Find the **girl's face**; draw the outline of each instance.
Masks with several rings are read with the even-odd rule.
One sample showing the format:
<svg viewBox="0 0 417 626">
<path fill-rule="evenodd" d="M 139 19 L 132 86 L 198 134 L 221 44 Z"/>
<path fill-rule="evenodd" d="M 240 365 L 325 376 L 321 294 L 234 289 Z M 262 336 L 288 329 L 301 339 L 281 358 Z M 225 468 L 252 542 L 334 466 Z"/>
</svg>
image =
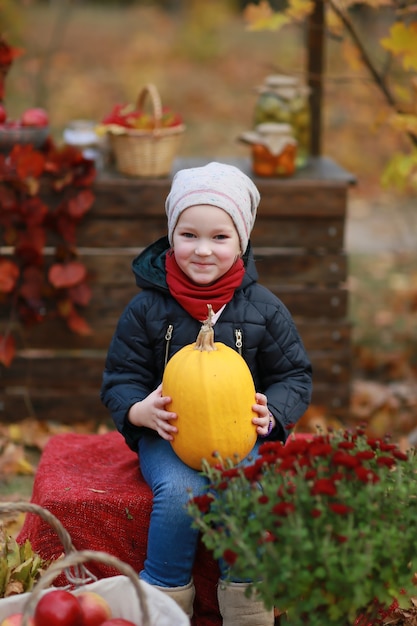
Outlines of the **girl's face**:
<svg viewBox="0 0 417 626">
<path fill-rule="evenodd" d="M 235 262 L 240 253 L 240 243 L 238 233 L 230 216 L 222 209 L 208 205 L 197 205 L 188 208 L 181 213 L 173 233 L 173 248 L 176 261 L 180 268 L 193 282 L 203 285 L 211 284 L 225 274 Z"/>
</svg>

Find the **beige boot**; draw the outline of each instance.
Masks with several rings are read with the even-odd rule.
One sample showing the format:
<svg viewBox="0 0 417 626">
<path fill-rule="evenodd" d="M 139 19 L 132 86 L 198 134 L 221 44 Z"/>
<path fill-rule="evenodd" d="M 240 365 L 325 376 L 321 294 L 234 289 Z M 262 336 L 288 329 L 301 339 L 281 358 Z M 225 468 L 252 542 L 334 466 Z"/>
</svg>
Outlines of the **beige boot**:
<svg viewBox="0 0 417 626">
<path fill-rule="evenodd" d="M 223 626 L 274 626 L 274 610 L 266 610 L 262 601 L 257 599 L 255 595 L 248 597 L 244 594 L 249 585 L 245 583 L 226 583 L 223 581 L 219 581 L 217 592 L 220 612 L 223 619 Z"/>
<path fill-rule="evenodd" d="M 188 585 L 170 588 L 167 587 L 155 586 L 156 588 L 164 593 L 176 602 L 189 618 L 191 619 L 193 615 L 193 606 L 195 595 L 195 589 L 194 584 L 192 579 Z"/>
</svg>

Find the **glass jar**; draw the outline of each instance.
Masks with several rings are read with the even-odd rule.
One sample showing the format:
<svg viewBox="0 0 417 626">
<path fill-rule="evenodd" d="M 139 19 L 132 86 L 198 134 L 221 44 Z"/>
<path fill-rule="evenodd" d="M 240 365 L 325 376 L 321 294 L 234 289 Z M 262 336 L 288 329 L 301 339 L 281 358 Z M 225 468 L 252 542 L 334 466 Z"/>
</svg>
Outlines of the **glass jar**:
<svg viewBox="0 0 417 626">
<path fill-rule="evenodd" d="M 259 94 L 254 113 L 254 126 L 266 123 L 288 124 L 292 127 L 294 135 L 297 141 L 297 155 L 296 166 L 301 167 L 305 165 L 310 154 L 311 117 L 308 97 L 310 89 L 295 77 L 283 75 L 271 75 L 266 78 L 264 84 L 257 90 Z"/>
<path fill-rule="evenodd" d="M 297 142 L 293 135 L 291 126 L 287 124 L 266 123 L 256 126 L 255 131 L 248 131 L 240 136 L 241 140 L 251 145 L 252 163 L 252 169 L 255 175 L 263 177 L 288 177 L 294 174 L 296 167 Z"/>
<path fill-rule="evenodd" d="M 64 142 L 68 145 L 75 147 L 81 151 L 86 159 L 93 160 L 97 169 L 101 169 L 104 165 L 105 155 L 105 145 L 102 139 L 97 134 L 95 130 L 97 124 L 89 120 L 74 120 L 68 124 L 63 133 Z"/>
</svg>

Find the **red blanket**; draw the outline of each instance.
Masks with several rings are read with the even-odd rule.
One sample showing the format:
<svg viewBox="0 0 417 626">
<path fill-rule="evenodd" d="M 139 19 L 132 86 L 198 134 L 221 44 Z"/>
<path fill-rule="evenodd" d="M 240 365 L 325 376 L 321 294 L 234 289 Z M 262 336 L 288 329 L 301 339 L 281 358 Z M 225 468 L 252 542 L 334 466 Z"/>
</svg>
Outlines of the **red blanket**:
<svg viewBox="0 0 417 626">
<path fill-rule="evenodd" d="M 119 433 L 113 432 L 101 435 L 62 434 L 52 437 L 43 452 L 34 481 L 32 501 L 53 513 L 62 523 L 71 536 L 75 548 L 105 551 L 128 563 L 137 571 L 142 569 L 145 556 L 152 495 L 139 470 L 137 455 L 130 450 Z M 221 624 L 216 597 L 216 585 L 219 574 L 217 563 L 200 542 L 193 575 L 196 588 L 195 614 L 192 626 L 216 626 Z M 54 530 L 36 514 L 28 513 L 18 539 L 19 543 L 29 538 L 35 551 L 47 559 L 56 558 L 63 552 L 61 543 Z M 100 579 L 120 573 L 106 565 L 92 563 L 87 566 Z"/>
</svg>

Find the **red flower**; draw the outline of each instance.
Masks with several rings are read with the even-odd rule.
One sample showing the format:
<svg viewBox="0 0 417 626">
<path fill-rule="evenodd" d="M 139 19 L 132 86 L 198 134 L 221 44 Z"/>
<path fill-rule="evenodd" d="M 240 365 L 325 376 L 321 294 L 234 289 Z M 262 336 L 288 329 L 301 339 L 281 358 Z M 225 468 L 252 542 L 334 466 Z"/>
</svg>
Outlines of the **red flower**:
<svg viewBox="0 0 417 626">
<path fill-rule="evenodd" d="M 315 457 L 326 457 L 332 453 L 333 449 L 329 443 L 316 440 L 311 443 L 310 444 L 308 452 L 309 452 L 310 456 Z"/>
<path fill-rule="evenodd" d="M 363 450 L 365 451 L 360 451 L 355 454 L 356 458 L 357 458 L 360 460 L 370 460 L 374 458 L 375 457 L 375 453 L 373 451 L 369 450 Z"/>
<path fill-rule="evenodd" d="M 296 468 L 297 458 L 294 456 L 289 456 L 283 459 L 282 459 L 281 463 L 280 468 L 284 471 L 292 470 Z"/>
<path fill-rule="evenodd" d="M 200 511 L 204 514 L 208 512 L 212 503 L 214 498 L 207 494 L 206 494 L 199 496 L 195 496 L 192 500 L 192 502 L 196 504 L 199 510 Z"/>
<path fill-rule="evenodd" d="M 314 507 L 311 511 L 311 517 L 316 518 L 320 517 L 322 514 L 322 513 L 319 509 L 315 508 Z"/>
<path fill-rule="evenodd" d="M 380 456 L 380 457 L 376 459 L 377 464 L 381 466 L 392 467 L 396 465 L 395 459 L 392 457 L 384 456 Z"/>
<path fill-rule="evenodd" d="M 281 502 L 277 504 L 272 508 L 272 512 L 278 515 L 285 517 L 289 515 L 290 513 L 294 512 L 295 508 L 294 504 L 286 502 Z"/>
<path fill-rule="evenodd" d="M 290 455 L 304 454 L 307 449 L 308 449 L 309 443 L 306 439 L 297 438 L 293 437 L 295 438 L 290 438 L 287 442 L 285 446 L 285 453 Z"/>
<path fill-rule="evenodd" d="M 354 468 L 357 478 L 362 482 L 367 483 L 376 483 L 380 480 L 377 474 L 371 470 L 366 468 L 362 466 L 358 466 L 360 467 Z"/>
<path fill-rule="evenodd" d="M 263 543 L 274 542 L 276 539 L 275 535 L 270 531 L 269 530 L 265 530 L 262 534 L 261 538 L 259 539 L 259 543 L 261 544 Z"/>
<path fill-rule="evenodd" d="M 347 450 L 354 449 L 355 445 L 356 444 L 352 441 L 343 441 L 337 444 L 339 445 L 337 446 L 339 449 L 343 449 Z"/>
<path fill-rule="evenodd" d="M 329 503 L 329 508 L 335 513 L 339 515 L 346 515 L 352 511 L 353 509 L 350 507 L 341 503 Z"/>
<path fill-rule="evenodd" d="M 408 461 L 408 455 L 405 453 L 399 450 L 395 450 L 394 452 L 393 450 L 393 456 L 398 460 Z"/>
<path fill-rule="evenodd" d="M 337 490 L 335 485 L 333 481 L 329 479 L 324 478 L 316 480 L 311 489 L 311 495 L 328 495 L 332 496 L 337 494 Z"/>
<path fill-rule="evenodd" d="M 260 455 L 271 455 L 275 456 L 280 454 L 284 447 L 283 443 L 279 441 L 267 441 L 259 446 L 259 451 Z"/>
<path fill-rule="evenodd" d="M 269 501 L 269 497 L 267 495 L 263 494 L 258 498 L 258 502 L 261 504 L 267 504 Z"/>
<path fill-rule="evenodd" d="M 231 468 L 222 471 L 222 477 L 225 478 L 233 478 L 239 475 L 239 470 L 236 468 Z"/>
<path fill-rule="evenodd" d="M 352 468 L 356 467 L 359 463 L 359 461 L 356 457 L 344 452 L 341 450 L 335 452 L 332 458 L 333 462 L 338 465 L 341 465 L 345 467 Z"/>
<path fill-rule="evenodd" d="M 233 566 L 236 561 L 238 556 L 237 553 L 230 549 L 226 549 L 223 553 L 223 558 L 228 565 Z"/>
<path fill-rule="evenodd" d="M 244 468 L 243 471 L 245 478 L 252 482 L 253 482 L 259 479 L 261 473 L 260 468 L 254 465 L 251 465 Z"/>
</svg>

